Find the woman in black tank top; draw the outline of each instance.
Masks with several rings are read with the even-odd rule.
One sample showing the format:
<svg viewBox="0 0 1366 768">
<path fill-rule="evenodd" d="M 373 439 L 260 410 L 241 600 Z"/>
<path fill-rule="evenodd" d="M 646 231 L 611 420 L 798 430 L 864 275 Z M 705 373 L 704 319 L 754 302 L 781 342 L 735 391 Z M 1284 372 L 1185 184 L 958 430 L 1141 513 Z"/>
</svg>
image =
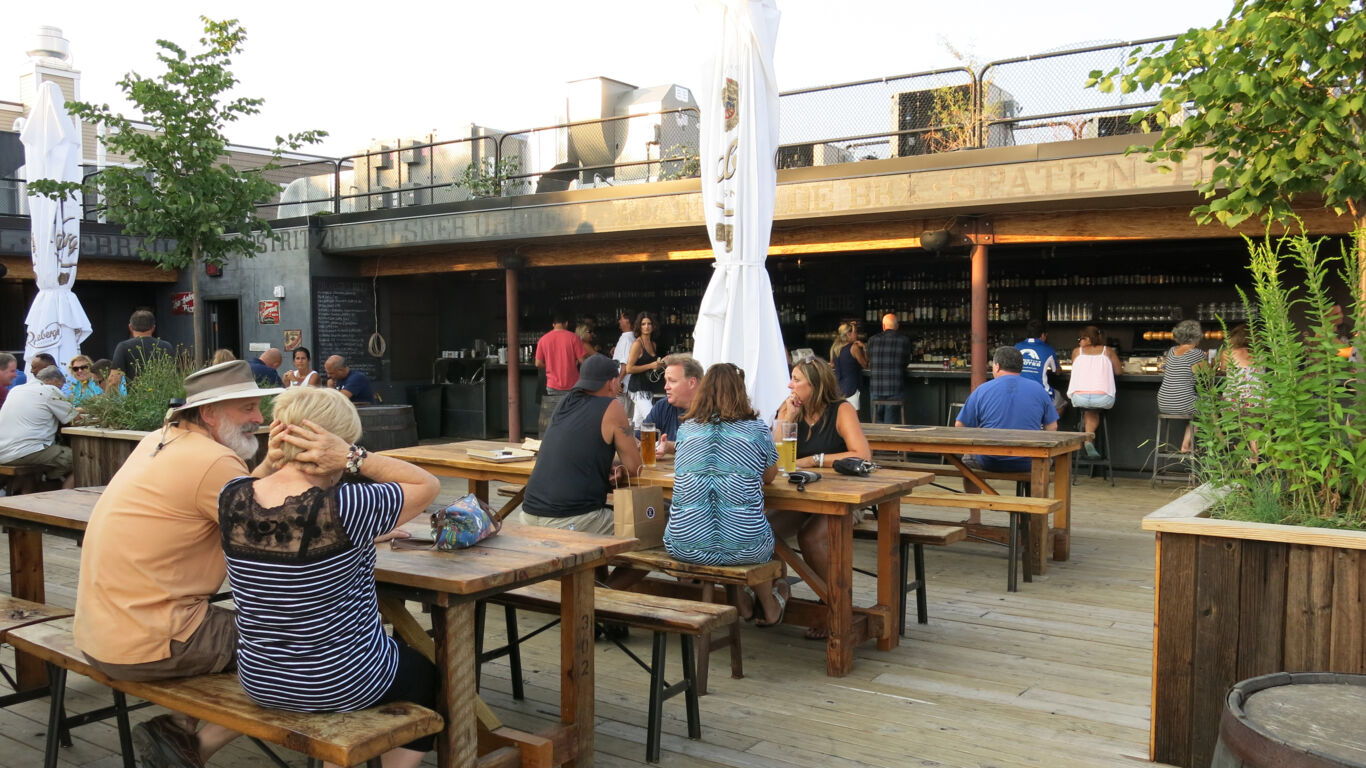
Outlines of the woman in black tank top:
<svg viewBox="0 0 1366 768">
<path fill-rule="evenodd" d="M 871 451 L 853 406 L 845 401 L 831 365 L 811 355 L 793 367 L 788 387 L 792 394 L 779 407 L 776 420 L 797 422 L 797 467 L 818 469 L 829 468 L 836 459 L 851 457 L 871 460 Z M 829 516 L 788 511 L 775 511 L 769 514 L 775 535 L 787 538 L 795 533 L 804 558 L 816 573 L 827 575 L 829 567 Z M 811 627 L 806 634 L 809 639 L 825 638 L 829 631 L 824 627 Z"/>
</svg>

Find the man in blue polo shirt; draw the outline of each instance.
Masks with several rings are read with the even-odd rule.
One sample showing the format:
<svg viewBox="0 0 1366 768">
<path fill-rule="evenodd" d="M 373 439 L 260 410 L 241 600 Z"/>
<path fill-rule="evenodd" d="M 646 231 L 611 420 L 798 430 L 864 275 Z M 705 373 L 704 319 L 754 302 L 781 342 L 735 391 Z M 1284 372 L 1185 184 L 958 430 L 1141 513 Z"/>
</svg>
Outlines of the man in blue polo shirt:
<svg viewBox="0 0 1366 768">
<path fill-rule="evenodd" d="M 703 375 L 701 366 L 692 355 L 686 353 L 671 354 L 664 358 L 665 368 L 664 376 L 666 397 L 655 402 L 644 421 L 655 423 L 660 435 L 657 456 L 669 456 L 675 451 L 677 431 L 682 417 L 691 406 Z"/>
<path fill-rule="evenodd" d="M 994 351 L 992 363 L 993 378 L 980 386 L 970 394 L 954 426 L 1007 429 L 1057 431 L 1058 414 L 1050 396 L 1033 382 L 1021 376 L 1023 358 L 1020 351 L 1011 346 L 1000 346 Z M 1006 472 L 1027 472 L 1030 468 L 1030 458 L 970 455 L 963 458 L 966 464 L 991 471 Z M 972 509 L 966 523 L 980 524 L 980 510 Z M 964 490 L 970 493 L 981 492 L 965 478 Z"/>
<path fill-rule="evenodd" d="M 281 351 L 276 348 L 269 348 L 258 357 L 249 361 L 253 377 L 259 384 L 264 381 L 268 387 L 282 388 L 284 386 L 277 370 L 284 360 Z"/>
</svg>

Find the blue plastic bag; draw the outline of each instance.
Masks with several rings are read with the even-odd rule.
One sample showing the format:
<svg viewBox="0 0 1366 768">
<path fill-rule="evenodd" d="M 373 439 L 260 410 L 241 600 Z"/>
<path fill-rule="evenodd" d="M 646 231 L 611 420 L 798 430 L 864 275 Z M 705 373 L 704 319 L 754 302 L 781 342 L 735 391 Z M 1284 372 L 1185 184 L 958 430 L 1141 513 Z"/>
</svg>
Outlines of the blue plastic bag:
<svg viewBox="0 0 1366 768">
<path fill-rule="evenodd" d="M 488 506 L 473 494 L 467 494 L 439 512 L 432 513 L 431 520 L 432 537 L 438 550 L 447 551 L 469 547 L 497 533 L 501 527 L 501 520 L 496 517 Z"/>
</svg>

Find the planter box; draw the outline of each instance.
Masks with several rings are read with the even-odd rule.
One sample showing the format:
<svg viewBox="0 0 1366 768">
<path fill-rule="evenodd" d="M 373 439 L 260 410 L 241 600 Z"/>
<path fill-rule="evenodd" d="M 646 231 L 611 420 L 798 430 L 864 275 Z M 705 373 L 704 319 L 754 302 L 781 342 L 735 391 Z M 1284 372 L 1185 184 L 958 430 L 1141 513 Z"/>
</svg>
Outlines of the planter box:
<svg viewBox="0 0 1366 768">
<path fill-rule="evenodd" d="M 106 485 L 143 438 L 151 432 L 131 430 L 111 430 L 92 427 L 66 427 L 61 431 L 68 438 L 73 454 L 73 474 L 76 487 L 101 486 Z M 259 447 L 256 457 L 248 465 L 253 466 L 264 457 L 269 431 L 263 428 L 257 432 Z"/>
<path fill-rule="evenodd" d="M 1203 486 L 1145 517 L 1141 527 L 1155 532 L 1157 557 L 1150 753 L 1154 761 L 1192 768 L 1209 766 L 1217 738 L 1219 719 L 1227 691 L 1240 680 L 1272 672 L 1366 672 L 1366 532 L 1338 530 L 1208 519 L 1207 509 L 1220 494 Z"/>
</svg>

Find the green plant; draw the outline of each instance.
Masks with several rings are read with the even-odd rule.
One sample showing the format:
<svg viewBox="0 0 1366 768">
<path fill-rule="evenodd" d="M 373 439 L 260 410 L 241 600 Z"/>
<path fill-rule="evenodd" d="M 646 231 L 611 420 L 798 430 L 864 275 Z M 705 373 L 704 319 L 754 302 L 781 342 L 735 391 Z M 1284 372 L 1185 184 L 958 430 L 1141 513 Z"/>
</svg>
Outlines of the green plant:
<svg viewBox="0 0 1366 768">
<path fill-rule="evenodd" d="M 1349 211 L 1356 221 L 1358 259 L 1366 248 L 1366 95 L 1361 74 L 1366 70 L 1366 17 L 1358 0 L 1235 0 L 1227 18 L 1206 29 L 1191 29 L 1172 42 L 1157 44 L 1146 52 L 1137 47 L 1122 66 L 1107 72 L 1093 71 L 1087 84 L 1107 93 L 1117 88 L 1123 93 L 1160 88 L 1159 104 L 1130 117 L 1134 124 L 1151 116 L 1162 129 L 1152 146 L 1130 147 L 1130 152 L 1146 152 L 1151 163 L 1179 163 L 1187 152 L 1207 147 L 1215 163 L 1212 174 L 1197 179 L 1196 188 L 1209 202 L 1192 211 L 1203 222 L 1214 218 L 1231 227 L 1255 215 L 1293 223 L 1292 202 L 1310 195 L 1338 212 Z"/>
<path fill-rule="evenodd" d="M 658 181 L 667 181 L 700 177 L 700 155 L 695 147 L 690 147 L 679 144 L 674 144 L 665 152 L 661 156 L 661 170 L 658 176 Z"/>
<path fill-rule="evenodd" d="M 82 404 L 88 416 L 101 428 L 150 431 L 161 427 L 171 400 L 185 397 L 183 379 L 195 369 L 189 362 L 177 360 L 160 350 L 155 350 L 141 364 L 138 379 L 127 381 L 127 395 L 120 395 L 116 392 L 108 392 L 88 399 Z"/>
<path fill-rule="evenodd" d="M 505 194 L 521 194 L 527 183 L 526 179 L 511 179 L 520 172 L 520 160 L 514 156 L 500 158 L 486 157 L 465 167 L 452 186 L 468 190 L 471 196 L 475 198 L 499 197 Z"/>
<path fill-rule="evenodd" d="M 254 234 L 278 240 L 269 223 L 258 215 L 256 205 L 272 198 L 280 189 L 262 174 L 278 167 L 283 151 L 316 142 L 328 134 L 322 131 L 306 131 L 277 138 L 269 163 L 244 171 L 225 163 L 228 141 L 224 131 L 229 123 L 258 112 L 263 100 L 243 97 L 224 99 L 238 82 L 230 70 L 231 56 L 241 51 L 247 33 L 235 20 L 217 22 L 201 16 L 204 26 L 203 51 L 192 55 L 174 43 L 159 39 L 157 57 L 166 70 L 152 79 L 130 71 L 117 84 L 141 115 L 137 122 L 111 110 L 109 106 L 69 102 L 70 112 L 85 122 L 105 125 L 102 141 L 112 155 L 126 157 L 127 165 L 112 165 L 89 177 L 90 192 L 102 196 L 105 213 L 129 234 L 143 237 L 142 243 L 169 242 L 169 249 L 154 252 L 142 247 L 138 255 L 167 269 L 190 269 L 194 305 L 200 308 L 199 281 L 201 262 L 221 265 L 233 257 L 250 258 L 262 249 Z M 37 180 L 29 185 L 30 192 L 60 199 L 82 187 L 78 183 Z M 204 360 L 203 321 L 194 321 L 194 359 Z"/>
<path fill-rule="evenodd" d="M 1361 329 L 1366 306 L 1359 283 L 1348 277 L 1359 274 L 1355 251 L 1344 247 L 1340 256 L 1320 257 L 1321 241 L 1297 234 L 1276 240 L 1248 241 L 1253 291 L 1239 293 L 1250 318 L 1250 354 L 1258 371 L 1256 389 L 1239 388 L 1237 379 L 1206 372 L 1198 376 L 1197 429 L 1202 436 L 1195 467 L 1200 480 L 1229 490 L 1217 515 L 1270 522 L 1366 529 L 1366 447 L 1360 417 L 1360 365 L 1339 354 L 1344 345 L 1335 336 L 1328 282 L 1335 273 L 1352 288 L 1353 297 L 1345 317 Z M 1298 315 L 1307 319 L 1308 331 L 1303 333 L 1294 321 Z"/>
</svg>

